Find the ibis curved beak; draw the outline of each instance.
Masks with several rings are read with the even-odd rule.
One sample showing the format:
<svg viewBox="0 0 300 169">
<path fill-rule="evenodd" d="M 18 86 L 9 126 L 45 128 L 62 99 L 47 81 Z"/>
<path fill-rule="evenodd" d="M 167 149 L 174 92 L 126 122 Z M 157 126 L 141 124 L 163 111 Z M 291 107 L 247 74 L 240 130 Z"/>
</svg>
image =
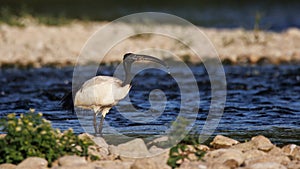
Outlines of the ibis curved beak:
<svg viewBox="0 0 300 169">
<path fill-rule="evenodd" d="M 163 61 L 159 59 L 152 56 L 139 54 L 135 54 L 134 57 L 134 61 L 151 61 L 162 65 L 166 67 L 168 67 L 167 64 Z"/>
</svg>

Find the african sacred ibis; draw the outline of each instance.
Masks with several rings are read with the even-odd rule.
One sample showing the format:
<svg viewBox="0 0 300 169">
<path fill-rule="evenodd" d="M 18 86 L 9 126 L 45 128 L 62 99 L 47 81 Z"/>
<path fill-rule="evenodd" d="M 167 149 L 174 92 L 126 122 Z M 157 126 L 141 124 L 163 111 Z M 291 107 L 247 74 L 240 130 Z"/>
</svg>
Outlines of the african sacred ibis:
<svg viewBox="0 0 300 169">
<path fill-rule="evenodd" d="M 102 135 L 102 131 L 103 121 L 106 115 L 112 107 L 116 105 L 121 99 L 125 98 L 129 91 L 131 87 L 131 66 L 133 62 L 140 61 L 150 61 L 158 63 L 164 66 L 167 66 L 166 63 L 161 60 L 151 56 L 131 53 L 126 53 L 123 58 L 123 65 L 125 72 L 125 79 L 123 82 L 119 79 L 114 77 L 108 76 L 96 76 L 86 81 L 76 93 L 74 99 L 74 106 L 79 107 L 85 109 L 92 109 L 94 112 L 93 122 L 95 133 Z M 68 96 L 63 98 L 62 102 L 64 106 L 68 104 L 70 97 L 72 100 L 72 94 Z M 100 123 L 97 128 L 97 122 L 96 118 L 99 113 L 102 115 Z"/>
</svg>

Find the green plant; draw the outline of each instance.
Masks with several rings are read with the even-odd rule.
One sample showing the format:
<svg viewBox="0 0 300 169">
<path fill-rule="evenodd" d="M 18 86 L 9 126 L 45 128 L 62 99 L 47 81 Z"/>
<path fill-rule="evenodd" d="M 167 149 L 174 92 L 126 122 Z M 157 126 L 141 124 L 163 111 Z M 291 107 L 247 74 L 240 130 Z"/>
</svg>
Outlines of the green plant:
<svg viewBox="0 0 300 169">
<path fill-rule="evenodd" d="M 265 39 L 269 37 L 264 33 L 263 32 L 263 31 L 269 29 L 266 26 L 262 25 L 262 21 L 264 16 L 263 12 L 257 11 L 255 14 L 254 18 L 254 22 L 253 29 L 251 33 L 245 33 L 245 34 L 242 38 L 246 44 L 247 45 L 255 44 L 259 44 L 266 45 L 268 41 L 268 39 Z"/>
<path fill-rule="evenodd" d="M 65 15 L 61 14 L 58 14 L 60 15 L 55 17 L 53 16 L 41 16 L 35 17 L 38 22 L 38 23 L 46 25 L 55 26 L 57 26 L 69 24 L 71 23 L 71 20 L 66 18 Z"/>
<path fill-rule="evenodd" d="M 261 12 L 257 12 L 255 14 L 255 18 L 254 27 L 253 29 L 255 42 L 259 42 L 260 36 L 259 38 L 259 33 L 261 30 L 260 23 L 261 25 L 262 16 L 263 16 Z"/>
<path fill-rule="evenodd" d="M 182 162 L 187 160 L 190 161 L 197 161 L 201 159 L 205 154 L 205 151 L 201 150 L 199 146 L 199 144 L 192 144 L 190 145 L 182 142 L 178 144 L 170 149 L 169 156 L 169 160 L 168 158 L 167 164 L 173 168 L 178 167 L 182 164 Z M 189 140 L 189 138 L 185 138 L 188 140 Z"/>
<path fill-rule="evenodd" d="M 7 115 L 7 117 L 0 120 L 0 127 L 4 133 L 6 133 L 5 137 L 0 138 L 0 163 L 12 163 L 16 164 L 20 162 L 28 157 L 34 156 L 44 158 L 48 161 L 50 165 L 55 160 L 60 157 L 64 155 L 71 155 L 88 156 L 88 147 L 94 143 L 88 138 L 81 139 L 73 133 L 72 129 L 67 130 L 62 133 L 57 129 L 52 129 L 50 122 L 43 118 L 41 113 L 35 113 L 33 109 L 30 112 L 23 114 L 22 113 L 18 119 L 15 114 L 11 114 Z"/>
<path fill-rule="evenodd" d="M 11 10 L 10 8 L 5 7 L 1 7 L 0 10 L 0 23 L 5 23 L 9 25 L 18 26 L 23 27 L 21 26 L 25 26 L 19 21 L 19 17 L 14 14 Z"/>
<path fill-rule="evenodd" d="M 235 39 L 231 37 L 222 37 L 222 41 L 223 47 L 226 47 L 234 43 L 235 41 Z"/>
<path fill-rule="evenodd" d="M 187 54 L 186 54 L 182 56 L 181 57 L 184 63 L 190 63 L 191 61 L 191 56 Z"/>
<path fill-rule="evenodd" d="M 204 156 L 205 152 L 201 150 L 199 145 L 200 145 L 197 138 L 199 138 L 192 135 L 186 135 L 187 133 L 187 128 L 190 124 L 189 120 L 183 117 L 180 117 L 177 121 L 172 124 L 173 128 L 172 133 L 168 138 L 167 144 L 171 144 L 175 143 L 179 141 L 178 139 L 182 140 L 176 145 L 171 148 L 169 152 L 169 158 L 167 162 L 167 164 L 173 168 L 178 167 L 179 167 L 182 162 L 187 160 L 191 161 L 195 161 L 199 160 Z"/>
</svg>

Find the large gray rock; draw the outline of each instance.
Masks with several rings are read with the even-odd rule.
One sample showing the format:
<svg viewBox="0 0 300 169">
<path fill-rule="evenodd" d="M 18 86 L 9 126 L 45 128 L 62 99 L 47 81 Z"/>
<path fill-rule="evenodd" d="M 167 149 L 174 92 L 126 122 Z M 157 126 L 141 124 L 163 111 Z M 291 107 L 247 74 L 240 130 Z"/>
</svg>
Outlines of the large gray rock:
<svg viewBox="0 0 300 169">
<path fill-rule="evenodd" d="M 120 160 L 112 161 L 105 160 L 101 161 L 96 161 L 91 163 L 94 164 L 95 168 L 106 169 L 130 169 L 130 168 L 133 163 L 134 162 L 126 161 L 118 161 Z"/>
<path fill-rule="evenodd" d="M 209 147 L 205 145 L 200 144 L 195 146 L 198 148 L 196 149 L 207 152 L 208 151 L 211 149 Z"/>
<path fill-rule="evenodd" d="M 73 165 L 56 166 L 51 168 L 52 169 L 97 169 L 96 165 L 89 163 L 85 164 Z M 100 169 L 99 166 L 98 168 Z"/>
<path fill-rule="evenodd" d="M 245 152 L 244 155 L 245 159 L 250 159 L 258 157 L 267 155 L 268 154 L 260 150 L 254 149 L 255 150 L 250 150 Z"/>
<path fill-rule="evenodd" d="M 155 161 L 151 158 L 144 158 L 140 159 L 134 160 L 136 161 L 132 164 L 131 169 L 156 169 L 160 168 L 160 165 L 155 162 L 157 161 Z"/>
<path fill-rule="evenodd" d="M 96 145 L 105 150 L 106 150 L 107 155 L 108 153 L 108 145 L 104 139 L 105 138 L 100 137 L 96 137 L 92 139 Z"/>
<path fill-rule="evenodd" d="M 246 159 L 244 163 L 245 163 L 246 166 L 250 166 L 257 163 L 264 163 L 273 162 L 281 164 L 286 166 L 287 165 L 292 161 L 286 156 L 275 156 L 269 155 L 265 155 L 263 156 L 258 156 L 254 158 Z"/>
<path fill-rule="evenodd" d="M 300 161 L 293 160 L 295 161 L 290 162 L 287 166 L 288 169 L 300 169 Z"/>
<path fill-rule="evenodd" d="M 158 138 L 157 138 L 147 143 L 148 148 L 149 147 L 154 146 L 160 146 L 161 144 L 168 143 L 169 137 L 167 136 L 163 136 Z"/>
<path fill-rule="evenodd" d="M 280 156 L 285 155 L 285 154 L 281 148 L 274 146 L 276 147 L 274 147 L 267 153 L 270 155 L 276 156 Z"/>
<path fill-rule="evenodd" d="M 263 162 L 261 163 L 257 163 L 252 165 L 247 168 L 248 169 L 287 169 L 286 167 L 278 163 L 274 162 Z"/>
<path fill-rule="evenodd" d="M 125 158 L 143 158 L 151 156 L 151 155 L 146 146 L 143 140 L 141 139 L 135 139 L 128 142 L 121 144 L 120 144 L 117 146 L 109 146 L 109 150 L 111 154 L 115 154 Z"/>
<path fill-rule="evenodd" d="M 207 166 L 207 164 L 206 164 L 202 161 L 185 161 L 180 165 L 179 169 L 205 169 L 209 168 Z"/>
<path fill-rule="evenodd" d="M 243 143 L 237 144 L 231 147 L 232 149 L 236 149 L 241 151 L 242 152 L 246 152 L 252 150 L 257 149 L 255 145 L 251 142 L 247 142 Z"/>
<path fill-rule="evenodd" d="M 87 133 L 84 133 L 77 136 L 81 139 L 91 139 L 95 144 L 96 145 L 89 146 L 88 151 L 89 154 L 98 157 L 100 159 L 108 159 L 109 152 L 108 147 L 108 145 L 104 139 L 105 138 L 100 137 L 96 137 Z"/>
<path fill-rule="evenodd" d="M 223 164 L 219 163 L 211 163 L 209 164 L 208 165 L 208 169 L 232 169 L 232 168 Z"/>
<path fill-rule="evenodd" d="M 267 152 L 271 150 L 271 149 L 275 147 L 268 138 L 267 138 L 263 136 L 259 135 L 260 136 L 253 137 L 251 140 L 251 141 L 239 144 L 232 146 L 233 149 L 237 149 L 243 152 L 256 149 Z"/>
<path fill-rule="evenodd" d="M 171 167 L 167 165 L 167 161 L 169 157 L 169 149 L 168 149 L 163 152 L 157 155 L 149 157 L 149 159 L 155 163 L 159 166 L 159 169 L 171 169 Z"/>
<path fill-rule="evenodd" d="M 274 146 L 269 139 L 261 135 L 258 136 L 254 137 L 253 137 L 250 142 L 251 142 L 256 146 L 258 150 L 267 151 L 271 150 Z"/>
<path fill-rule="evenodd" d="M 8 163 L 3 163 L 5 164 L 0 164 L 0 169 L 15 169 L 16 167 L 16 165 Z"/>
<path fill-rule="evenodd" d="M 299 160 L 300 162 L 300 146 L 298 146 L 294 144 L 290 144 L 285 146 L 282 148 L 283 153 L 287 155 L 292 157 L 292 159 Z"/>
<path fill-rule="evenodd" d="M 71 156 L 64 156 L 58 159 L 58 162 L 60 166 L 70 166 L 83 165 L 87 164 L 87 162 L 84 157 L 80 157 L 75 155 Z"/>
<path fill-rule="evenodd" d="M 159 155 L 167 151 L 168 153 L 169 151 L 169 149 L 165 149 L 154 146 L 151 146 L 149 149 L 149 151 L 152 157 L 153 156 Z"/>
<path fill-rule="evenodd" d="M 239 166 L 244 162 L 245 158 L 242 152 L 238 150 L 234 149 L 219 149 L 207 153 L 204 158 L 204 160 L 208 161 L 209 164 L 221 164 L 230 168 L 235 168 Z"/>
<path fill-rule="evenodd" d="M 210 144 L 213 148 L 224 148 L 231 147 L 231 146 L 239 143 L 239 142 L 235 140 L 221 135 L 217 135 Z"/>
<path fill-rule="evenodd" d="M 21 162 L 21 163 L 17 165 L 16 169 L 47 169 L 48 167 L 47 168 L 48 163 L 45 159 L 37 157 L 31 157 L 27 158 Z"/>
</svg>

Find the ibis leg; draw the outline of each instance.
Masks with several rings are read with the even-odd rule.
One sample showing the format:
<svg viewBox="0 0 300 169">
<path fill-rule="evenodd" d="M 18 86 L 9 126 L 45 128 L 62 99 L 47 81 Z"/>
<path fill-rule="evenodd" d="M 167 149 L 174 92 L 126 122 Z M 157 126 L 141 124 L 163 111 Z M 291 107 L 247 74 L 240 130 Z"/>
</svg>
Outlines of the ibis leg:
<svg viewBox="0 0 300 169">
<path fill-rule="evenodd" d="M 97 117 L 96 113 L 94 113 L 93 126 L 94 124 L 95 136 L 98 132 L 97 131 Z"/>
<path fill-rule="evenodd" d="M 98 132 L 99 132 L 100 136 L 102 136 L 102 130 L 103 126 L 104 116 L 102 114 L 101 119 Z"/>
</svg>

